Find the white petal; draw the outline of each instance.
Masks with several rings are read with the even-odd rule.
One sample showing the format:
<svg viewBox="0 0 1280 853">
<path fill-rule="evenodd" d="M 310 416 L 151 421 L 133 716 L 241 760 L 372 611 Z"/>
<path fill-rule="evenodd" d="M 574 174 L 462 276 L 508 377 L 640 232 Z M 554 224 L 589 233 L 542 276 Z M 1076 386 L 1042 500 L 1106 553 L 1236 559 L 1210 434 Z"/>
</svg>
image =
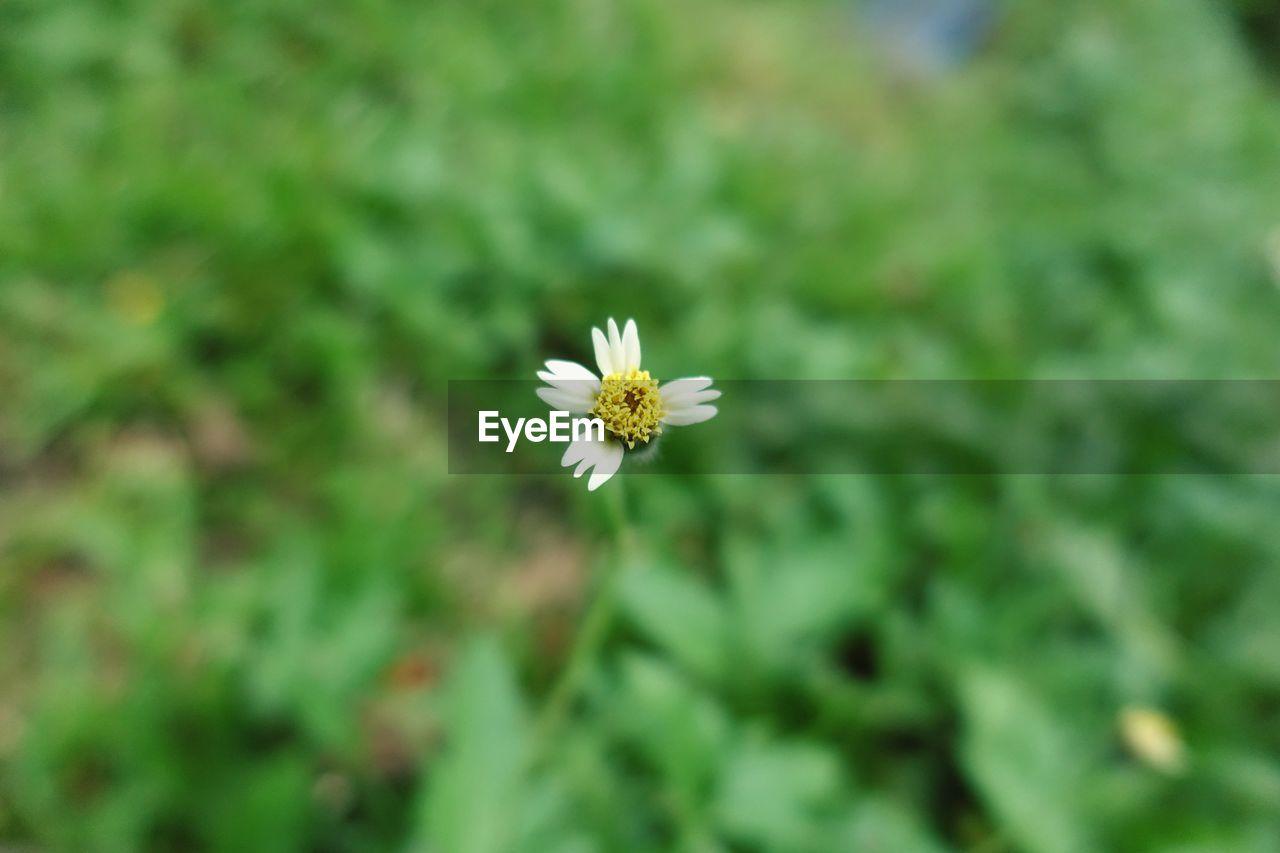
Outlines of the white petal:
<svg viewBox="0 0 1280 853">
<path fill-rule="evenodd" d="M 597 489 L 617 472 L 621 464 L 624 453 L 621 443 L 617 442 L 605 442 L 601 444 L 603 451 L 588 482 L 588 490 L 593 491 Z"/>
<path fill-rule="evenodd" d="M 597 441 L 590 439 L 578 439 L 571 442 L 562 456 L 561 463 L 562 467 L 568 467 L 578 465 L 580 469 L 574 476 L 580 476 L 583 469 L 593 466 L 607 453 L 608 445 L 616 443 L 611 440 Z"/>
<path fill-rule="evenodd" d="M 554 387 L 571 392 L 594 395 L 598 394 L 600 386 L 600 381 L 593 376 L 586 378 L 570 377 L 548 371 L 538 371 L 536 375 L 543 381 Z"/>
<path fill-rule="evenodd" d="M 601 457 L 604 447 L 609 441 L 598 441 L 583 438 L 572 441 L 562 456 L 561 465 L 567 467 L 577 464 L 588 467 L 594 465 Z M 574 475 L 579 476 L 581 471 Z"/>
<path fill-rule="evenodd" d="M 710 377 L 693 377 L 673 380 L 660 386 L 660 392 L 664 401 L 678 400 L 685 396 L 698 392 L 710 387 L 713 381 Z"/>
<path fill-rule="evenodd" d="M 592 332 L 594 351 L 598 367 L 603 377 L 616 372 L 610 346 L 603 332 L 598 328 L 593 327 Z"/>
<path fill-rule="evenodd" d="M 707 390 L 691 392 L 674 398 L 662 397 L 668 411 L 683 409 L 702 403 L 709 402 L 719 398 L 723 392 L 715 389 L 707 389 Z"/>
<path fill-rule="evenodd" d="M 546 369 L 560 378 L 587 381 L 598 381 L 598 377 L 586 367 L 576 362 L 555 359 L 546 361 Z"/>
<path fill-rule="evenodd" d="M 714 405 L 694 405 L 686 408 L 681 408 L 673 410 L 669 410 L 662 420 L 666 424 L 677 426 L 691 425 L 705 421 L 716 415 L 718 410 Z"/>
<path fill-rule="evenodd" d="M 588 482 L 588 489 L 592 492 L 616 473 L 623 459 L 623 448 L 619 442 L 611 440 L 599 441 L 581 439 L 571 443 L 562 457 L 560 464 L 564 467 L 576 466 L 573 475 L 577 479 L 589 470 L 594 470 Z"/>
<path fill-rule="evenodd" d="M 586 413 L 594 406 L 595 398 L 584 386 L 577 390 L 548 387 L 538 388 L 535 392 L 540 399 L 553 409 L 567 411 L 573 413 Z"/>
<path fill-rule="evenodd" d="M 579 477 L 585 471 L 603 464 L 607 466 L 608 460 L 612 458 L 612 454 L 615 449 L 621 454 L 621 445 L 615 441 L 608 440 L 599 442 L 589 441 L 586 455 L 574 473 L 574 477 Z"/>
<path fill-rule="evenodd" d="M 593 407 L 598 396 L 599 390 L 581 382 L 560 380 L 560 384 L 554 384 L 545 388 L 539 388 L 536 392 L 540 398 L 549 405 L 563 409 L 567 403 L 570 411 L 588 411 Z"/>
<path fill-rule="evenodd" d="M 576 464 L 583 459 L 587 451 L 587 447 L 591 442 L 582 440 L 578 440 L 570 443 L 562 456 L 560 463 L 562 467 L 568 467 Z"/>
<path fill-rule="evenodd" d="M 624 354 L 624 368 L 627 372 L 639 369 L 641 361 L 641 350 L 637 327 L 634 319 L 628 319 L 623 332 L 622 339 Z"/>
<path fill-rule="evenodd" d="M 612 363 L 617 371 L 622 372 L 626 372 L 626 360 L 622 340 L 616 323 L 613 318 L 609 318 L 607 322 L 608 330 L 608 340 Z"/>
</svg>

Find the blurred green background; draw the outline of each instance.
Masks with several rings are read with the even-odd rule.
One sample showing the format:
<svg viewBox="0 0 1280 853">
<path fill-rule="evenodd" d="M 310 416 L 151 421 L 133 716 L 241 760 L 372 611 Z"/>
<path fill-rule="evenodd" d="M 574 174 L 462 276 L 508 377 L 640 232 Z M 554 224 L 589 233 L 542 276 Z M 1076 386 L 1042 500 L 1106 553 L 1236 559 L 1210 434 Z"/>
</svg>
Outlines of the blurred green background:
<svg viewBox="0 0 1280 853">
<path fill-rule="evenodd" d="M 1184 0 L 881 4 L 643 0 L 322 1 L 7 0 L 0 4 L 0 847 L 6 850 L 828 853 L 832 851 L 1280 851 L 1280 481 L 1239 471 L 1211 477 L 622 477 L 593 495 L 572 478 L 448 477 L 444 384 L 451 378 L 529 378 L 546 357 L 590 358 L 588 330 L 610 316 L 639 320 L 647 365 L 661 378 L 1274 377 L 1280 354 L 1280 111 L 1276 3 Z M 635 533 L 616 615 L 563 727 L 533 726 L 612 553 L 605 493 L 618 487 Z M 676 439 L 696 453 L 693 427 Z"/>
</svg>

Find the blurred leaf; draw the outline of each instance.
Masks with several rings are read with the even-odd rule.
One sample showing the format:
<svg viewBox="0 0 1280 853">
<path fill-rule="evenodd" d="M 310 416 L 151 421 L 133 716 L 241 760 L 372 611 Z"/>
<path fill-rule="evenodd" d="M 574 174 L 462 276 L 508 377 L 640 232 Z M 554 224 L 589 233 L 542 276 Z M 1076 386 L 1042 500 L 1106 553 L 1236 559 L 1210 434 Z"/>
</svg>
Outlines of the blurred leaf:
<svg viewBox="0 0 1280 853">
<path fill-rule="evenodd" d="M 860 800 L 844 828 L 842 849 L 855 850 L 861 853 L 941 853 L 945 849 L 929 832 L 918 816 L 906 803 L 886 797 L 874 796 Z"/>
<path fill-rule="evenodd" d="M 431 766 L 420 814 L 419 836 L 423 849 L 445 853 L 506 853 L 513 851 L 525 795 L 526 743 L 524 712 L 511 669 L 499 646 L 492 639 L 474 640 L 459 657 L 448 680 L 443 718 L 446 741 L 444 753 Z"/>
<path fill-rule="evenodd" d="M 729 744 L 729 721 L 723 709 L 709 696 L 694 686 L 679 672 L 657 658 L 632 654 L 625 657 L 621 662 L 614 714 L 620 726 L 673 789 L 686 809 L 701 809 L 709 793 L 710 783 Z"/>
<path fill-rule="evenodd" d="M 727 674 L 730 654 L 727 617 L 723 605 L 706 585 L 692 576 L 661 565 L 645 565 L 627 573 L 622 592 L 625 613 L 641 631 L 695 673 L 708 678 L 719 678 Z"/>
<path fill-rule="evenodd" d="M 717 799 L 716 814 L 727 833 L 735 839 L 776 851 L 819 851 L 831 849 L 830 811 L 839 800 L 841 785 L 839 765 L 832 755 L 817 745 L 773 743 L 750 741 L 740 745 L 729 757 L 721 773 L 721 789 Z"/>
<path fill-rule="evenodd" d="M 1014 678 L 999 671 L 973 669 L 963 675 L 959 686 L 966 724 L 962 753 L 966 768 L 986 801 L 1018 844 L 1035 853 L 1069 853 L 1097 849 L 1086 816 L 1080 812 L 1078 801 L 1087 758 L 1069 736 L 1069 722 L 1057 718 Z"/>
<path fill-rule="evenodd" d="M 297 756 L 286 755 L 279 758 L 248 766 L 237 778 L 221 780 L 220 790 L 208 807 L 211 831 L 216 849 L 230 851 L 252 848 L 266 838 L 275 839 L 281 850 L 302 849 L 302 830 L 307 821 L 311 782 L 306 770 Z"/>
<path fill-rule="evenodd" d="M 1121 646 L 1133 659 L 1141 674 L 1149 680 L 1171 678 L 1180 662 L 1180 651 L 1175 639 L 1152 610 L 1145 568 L 1104 531 L 1059 523 L 1054 526 L 1046 537 L 1048 558 L 1064 580 L 1067 589 L 1088 613 L 1114 635 Z"/>
<path fill-rule="evenodd" d="M 878 599 L 874 569 L 849 562 L 842 544 L 833 542 L 824 547 L 798 546 L 776 556 L 750 555 L 742 547 L 730 555 L 734 625 L 742 644 L 741 654 L 778 675 L 803 662 L 803 656 L 827 642 L 854 615 L 865 611 Z"/>
</svg>

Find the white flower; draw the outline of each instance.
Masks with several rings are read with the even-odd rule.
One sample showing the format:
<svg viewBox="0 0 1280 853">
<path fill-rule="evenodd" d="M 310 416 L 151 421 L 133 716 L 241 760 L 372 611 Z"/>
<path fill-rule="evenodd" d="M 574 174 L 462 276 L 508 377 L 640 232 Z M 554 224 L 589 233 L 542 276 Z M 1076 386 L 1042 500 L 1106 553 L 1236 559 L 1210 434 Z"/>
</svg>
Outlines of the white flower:
<svg viewBox="0 0 1280 853">
<path fill-rule="evenodd" d="M 635 320 L 628 320 L 621 335 L 613 318 L 608 319 L 608 337 L 598 328 L 592 328 L 595 357 L 601 376 L 573 361 L 547 360 L 546 370 L 536 373 L 549 386 L 537 389 L 538 396 L 553 409 L 595 416 L 605 424 L 605 440 L 578 439 L 572 442 L 560 460 L 563 467 L 575 466 L 575 478 L 591 470 L 588 487 L 592 492 L 618 472 L 626 450 L 633 450 L 638 442 L 645 444 L 663 431 L 663 427 L 692 425 L 712 418 L 718 410 L 708 402 L 721 396 L 709 377 L 682 378 L 661 385 L 640 367 L 641 349 Z"/>
</svg>

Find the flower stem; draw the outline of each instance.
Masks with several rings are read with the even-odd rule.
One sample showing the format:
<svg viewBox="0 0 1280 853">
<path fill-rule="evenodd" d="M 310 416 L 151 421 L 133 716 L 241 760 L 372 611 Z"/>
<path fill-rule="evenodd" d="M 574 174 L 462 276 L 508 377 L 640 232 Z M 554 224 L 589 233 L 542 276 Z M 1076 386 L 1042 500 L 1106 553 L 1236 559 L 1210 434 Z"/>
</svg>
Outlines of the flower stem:
<svg viewBox="0 0 1280 853">
<path fill-rule="evenodd" d="M 598 577 L 597 584 L 570 651 L 568 662 L 552 687 L 539 715 L 535 732 L 538 744 L 544 744 L 563 723 L 582 688 L 582 684 L 599 654 L 612 622 L 624 569 L 630 562 L 631 531 L 627 522 L 621 478 L 610 484 L 608 502 L 613 548 L 602 573 Z"/>
</svg>

